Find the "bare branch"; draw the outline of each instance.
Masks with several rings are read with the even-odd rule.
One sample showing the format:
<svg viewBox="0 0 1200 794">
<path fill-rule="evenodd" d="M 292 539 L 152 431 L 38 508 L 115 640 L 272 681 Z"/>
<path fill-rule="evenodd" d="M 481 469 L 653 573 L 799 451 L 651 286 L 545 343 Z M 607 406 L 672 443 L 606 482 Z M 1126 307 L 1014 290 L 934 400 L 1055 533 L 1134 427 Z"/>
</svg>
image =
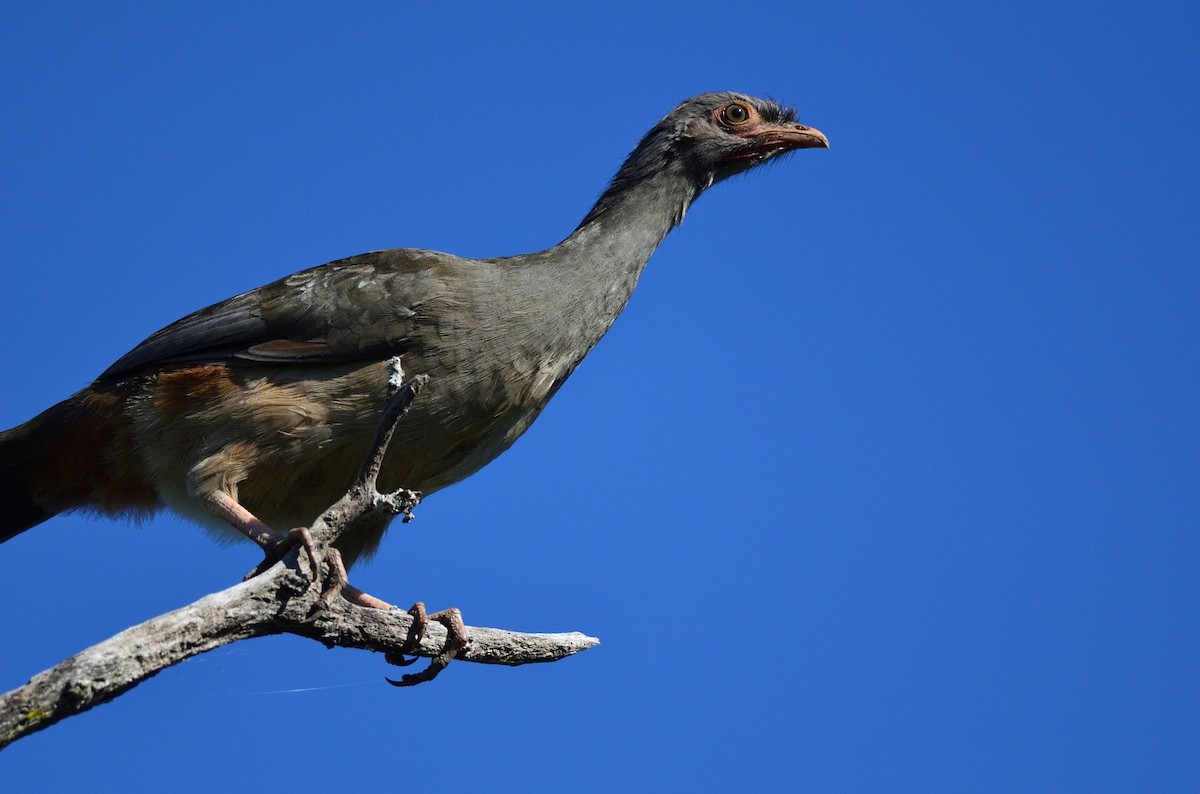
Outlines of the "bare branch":
<svg viewBox="0 0 1200 794">
<path fill-rule="evenodd" d="M 333 542 L 358 522 L 382 512 L 409 518 L 421 495 L 402 489 L 390 495 L 376 491 L 378 473 L 397 422 L 403 417 L 427 378 L 421 374 L 405 383 L 398 359 L 392 359 L 387 402 L 377 432 L 353 487 L 311 525 L 310 532 L 325 561 L 315 578 L 300 568 L 311 564 L 301 548 L 246 581 L 124 631 L 33 677 L 26 685 L 0 696 L 0 747 L 116 697 L 168 667 L 199 654 L 239 640 L 282 633 L 297 634 L 326 644 L 382 652 L 391 660 L 406 654 L 435 659 L 434 664 L 421 673 L 403 677 L 403 686 L 432 679 L 452 658 L 489 664 L 517 665 L 558 660 L 599 644 L 599 640 L 579 633 L 533 634 L 465 626 L 466 644 L 437 622 L 425 621 L 423 605 L 415 613 L 357 605 L 346 599 L 352 597 L 361 604 L 386 606 L 349 585 Z M 456 610 L 450 610 L 456 632 L 463 628 Z"/>
<path fill-rule="evenodd" d="M 204 652 L 239 640 L 288 632 L 313 639 L 326 645 L 434 657 L 442 651 L 446 630 L 434 622 L 417 648 L 408 646 L 412 618 L 404 610 L 376 610 L 356 606 L 339 598 L 322 607 L 321 594 L 295 567 L 278 564 L 264 574 L 137 625 L 91 647 L 32 678 L 28 684 L 0 696 L 0 746 L 117 697 L 166 668 Z M 455 657 L 463 661 L 508 665 L 555 661 L 599 644 L 599 640 L 579 633 L 533 634 L 474 627 L 467 628 L 471 643 Z"/>
</svg>

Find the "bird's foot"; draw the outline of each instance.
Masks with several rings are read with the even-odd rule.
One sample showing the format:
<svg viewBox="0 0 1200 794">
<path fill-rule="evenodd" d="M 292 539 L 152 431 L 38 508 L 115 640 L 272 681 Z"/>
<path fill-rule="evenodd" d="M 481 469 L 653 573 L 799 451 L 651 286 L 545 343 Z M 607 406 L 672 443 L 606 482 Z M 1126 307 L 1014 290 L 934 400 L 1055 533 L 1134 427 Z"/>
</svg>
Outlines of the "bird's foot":
<svg viewBox="0 0 1200 794">
<path fill-rule="evenodd" d="M 261 539 L 254 538 L 264 550 L 264 559 L 244 578 L 247 580 L 266 571 L 292 551 L 302 547 L 309 562 L 311 581 L 317 581 L 319 570 L 318 558 L 315 541 L 307 528 L 298 527 L 286 532 L 273 532 Z"/>
<path fill-rule="evenodd" d="M 393 686 L 411 686 L 434 679 L 470 641 L 460 611 L 454 607 L 431 614 L 427 613 L 423 602 L 418 601 L 408 611 L 412 621 L 404 648 L 399 652 L 385 653 L 385 660 L 398 666 L 409 666 L 416 662 L 418 657 L 406 658 L 404 654 L 418 650 L 431 620 L 441 623 L 447 630 L 446 641 L 441 652 L 432 659 L 428 667 L 418 673 L 403 675 L 399 681 L 385 678 Z M 328 548 L 325 553 L 328 570 L 323 592 L 314 609 L 327 608 L 338 595 L 357 606 L 385 610 L 397 608 L 349 584 L 346 569 L 340 553 L 336 548 Z"/>
<path fill-rule="evenodd" d="M 387 682 L 397 687 L 410 686 L 433 680 L 470 641 L 460 611 L 456 608 L 451 608 L 427 615 L 424 603 L 419 601 L 408 610 L 413 620 L 403 652 L 390 652 L 384 655 L 387 662 L 399 666 L 408 666 L 416 662 L 416 657 L 409 659 L 404 657 L 404 652 L 411 652 L 419 647 L 429 622 L 433 620 L 445 626 L 447 633 L 446 641 L 441 652 L 432 659 L 428 667 L 418 673 L 403 675 L 399 681 L 386 678 Z"/>
</svg>

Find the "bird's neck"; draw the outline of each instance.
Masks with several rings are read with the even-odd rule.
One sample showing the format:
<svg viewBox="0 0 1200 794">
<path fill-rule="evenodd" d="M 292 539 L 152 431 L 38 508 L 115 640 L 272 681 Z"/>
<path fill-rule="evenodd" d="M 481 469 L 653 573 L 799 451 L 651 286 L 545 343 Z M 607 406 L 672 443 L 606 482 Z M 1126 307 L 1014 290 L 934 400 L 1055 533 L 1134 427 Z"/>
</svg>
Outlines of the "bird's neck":
<svg viewBox="0 0 1200 794">
<path fill-rule="evenodd" d="M 605 304 L 616 298 L 618 313 L 628 300 L 647 261 L 669 232 L 682 221 L 688 207 L 701 191 L 684 172 L 681 164 L 672 160 L 647 173 L 640 173 L 636 162 L 627 162 L 575 231 L 552 250 L 557 255 L 552 258 L 564 269 L 559 274 L 566 284 L 592 287 L 591 294 L 602 293 L 607 296 Z"/>
<path fill-rule="evenodd" d="M 644 162 L 633 156 L 620 169 L 608 187 L 574 232 L 562 244 L 568 245 L 577 240 L 583 240 L 587 246 L 610 248 L 632 258 L 640 258 L 643 265 L 671 229 L 682 221 L 688 207 L 703 189 L 688 176 L 680 160 Z"/>
<path fill-rule="evenodd" d="M 626 305 L 649 258 L 673 227 L 680 223 L 688 207 L 700 191 L 684 173 L 682 167 L 670 162 L 647 174 L 629 173 L 632 164 L 627 163 L 574 232 L 558 245 L 546 252 L 550 273 L 542 272 L 553 279 L 552 296 L 546 296 L 563 314 L 564 320 L 578 330 L 581 356 L 602 337 Z"/>
</svg>

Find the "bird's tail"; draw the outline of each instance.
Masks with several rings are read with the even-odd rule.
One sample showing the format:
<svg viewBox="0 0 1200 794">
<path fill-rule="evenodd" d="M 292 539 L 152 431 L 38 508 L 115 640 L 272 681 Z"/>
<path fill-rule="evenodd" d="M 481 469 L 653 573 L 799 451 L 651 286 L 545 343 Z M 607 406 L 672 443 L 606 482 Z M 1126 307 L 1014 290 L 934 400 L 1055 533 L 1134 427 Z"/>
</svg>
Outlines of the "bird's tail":
<svg viewBox="0 0 1200 794">
<path fill-rule="evenodd" d="M 59 511 L 36 497 L 34 483 L 41 451 L 52 445 L 61 430 L 69 421 L 64 421 L 69 413 L 64 402 L 53 407 L 27 423 L 0 433 L 0 542 L 6 541 L 23 531 L 47 520 Z"/>
<path fill-rule="evenodd" d="M 131 438 L 121 399 L 116 395 L 98 392 L 88 389 L 54 406 L 24 424 L 0 433 L 0 544 L 62 512 L 81 508 L 110 513 L 152 508 L 153 494 L 142 486 L 139 478 L 129 482 L 130 466 L 122 465 L 132 459 Z"/>
</svg>

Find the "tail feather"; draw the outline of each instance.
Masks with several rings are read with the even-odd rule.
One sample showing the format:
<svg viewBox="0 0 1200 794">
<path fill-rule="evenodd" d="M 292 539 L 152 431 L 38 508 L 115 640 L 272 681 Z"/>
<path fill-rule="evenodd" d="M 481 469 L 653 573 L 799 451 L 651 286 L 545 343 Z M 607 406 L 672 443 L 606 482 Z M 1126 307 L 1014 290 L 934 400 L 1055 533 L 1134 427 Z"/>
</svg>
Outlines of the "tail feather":
<svg viewBox="0 0 1200 794">
<path fill-rule="evenodd" d="M 11 505 L 6 505 L 0 520 L 0 543 L 6 542 L 27 529 L 31 528 L 47 520 L 55 515 L 38 506 L 30 499 L 26 498 Z M 7 487 L 9 483 L 5 481 L 0 483 L 0 498 L 7 500 L 14 496 Z M 19 491 L 14 497 L 19 499 L 21 495 Z"/>
<path fill-rule="evenodd" d="M 150 511 L 158 504 L 154 492 L 137 473 L 130 424 L 121 394 L 87 389 L 54 406 L 22 425 L 0 433 L 0 544 L 62 512 L 83 508 L 111 514 Z"/>
<path fill-rule="evenodd" d="M 59 430 L 63 425 L 65 403 L 60 403 L 27 423 L 0 433 L 0 543 L 7 541 L 24 531 L 51 518 L 60 511 L 40 501 L 34 493 L 34 478 L 41 451 L 53 444 L 60 434 Z"/>
<path fill-rule="evenodd" d="M 36 504 L 25 484 L 26 479 L 19 468 L 0 469 L 0 544 L 11 539 L 18 534 L 51 518 L 55 514 Z"/>
</svg>

